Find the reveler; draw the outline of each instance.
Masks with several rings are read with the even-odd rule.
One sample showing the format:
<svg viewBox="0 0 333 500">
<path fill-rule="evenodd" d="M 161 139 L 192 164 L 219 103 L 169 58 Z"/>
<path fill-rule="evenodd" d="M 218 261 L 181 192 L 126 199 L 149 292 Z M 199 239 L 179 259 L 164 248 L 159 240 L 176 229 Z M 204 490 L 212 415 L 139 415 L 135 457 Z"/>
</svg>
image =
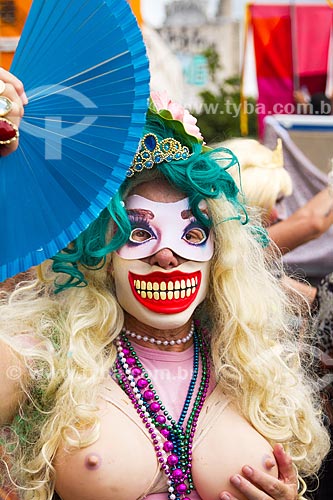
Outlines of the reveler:
<svg viewBox="0 0 333 500">
<path fill-rule="evenodd" d="M 224 152 L 224 168 L 221 164 L 221 152 L 207 149 L 193 117 L 163 96 L 153 94 L 140 148 L 128 170 L 127 177 L 102 214 L 69 247 L 43 266 L 44 278 L 16 288 L 11 294 L 4 293 L 0 313 L 1 364 L 0 407 L 2 431 L 2 486 L 14 486 L 24 499 L 50 500 L 55 491 L 62 500 L 131 499 L 169 500 L 294 500 L 304 498 L 304 477 L 316 473 L 329 447 L 315 385 L 300 360 L 301 337 L 297 337 L 290 319 L 298 305 L 289 301 L 273 272 L 269 254 L 261 248 L 266 235 L 259 223 L 249 221 L 235 183 L 227 170 L 238 163 L 231 152 Z M 2 80 L 13 78 L 2 72 Z"/>
</svg>

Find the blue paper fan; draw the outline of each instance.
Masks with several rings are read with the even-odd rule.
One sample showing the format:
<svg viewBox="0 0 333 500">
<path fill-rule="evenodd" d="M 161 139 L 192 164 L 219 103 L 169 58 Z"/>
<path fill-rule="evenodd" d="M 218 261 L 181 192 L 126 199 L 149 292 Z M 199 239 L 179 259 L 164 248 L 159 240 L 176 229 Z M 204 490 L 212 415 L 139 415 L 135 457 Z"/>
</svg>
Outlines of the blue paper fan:
<svg viewBox="0 0 333 500">
<path fill-rule="evenodd" d="M 99 215 L 124 179 L 135 152 L 142 133 L 149 96 L 149 75 L 147 58 L 140 30 L 126 0 L 34 0 L 13 63 L 11 71 L 23 81 L 29 100 L 20 128 L 20 145 L 18 151 L 0 160 L 0 282 L 53 256 L 75 238 Z"/>
</svg>

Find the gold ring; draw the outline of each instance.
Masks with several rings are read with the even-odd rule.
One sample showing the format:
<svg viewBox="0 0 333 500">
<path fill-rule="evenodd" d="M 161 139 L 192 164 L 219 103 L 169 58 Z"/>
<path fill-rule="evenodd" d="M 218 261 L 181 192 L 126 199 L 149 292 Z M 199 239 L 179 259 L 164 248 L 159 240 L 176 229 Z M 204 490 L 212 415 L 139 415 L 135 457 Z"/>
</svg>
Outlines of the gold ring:
<svg viewBox="0 0 333 500">
<path fill-rule="evenodd" d="M 13 102 L 8 98 L 0 95 L 0 117 L 4 117 L 5 116 L 12 110 L 13 106 Z"/>
<path fill-rule="evenodd" d="M 8 119 L 1 117 L 0 120 L 0 145 L 7 145 L 18 139 L 19 135 L 18 127 Z"/>
<path fill-rule="evenodd" d="M 4 81 L 0 80 L 0 95 L 5 91 L 6 85 Z"/>
</svg>

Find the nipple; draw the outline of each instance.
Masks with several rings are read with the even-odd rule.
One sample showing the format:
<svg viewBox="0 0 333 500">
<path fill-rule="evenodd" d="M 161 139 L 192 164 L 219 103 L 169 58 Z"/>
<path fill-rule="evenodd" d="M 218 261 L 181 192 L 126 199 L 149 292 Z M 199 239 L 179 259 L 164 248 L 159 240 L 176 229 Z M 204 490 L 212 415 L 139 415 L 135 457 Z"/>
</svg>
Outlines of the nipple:
<svg viewBox="0 0 333 500">
<path fill-rule="evenodd" d="M 99 469 L 102 463 L 102 459 L 101 459 L 100 455 L 96 454 L 97 453 L 92 453 L 87 456 L 85 460 L 85 465 L 87 469 L 91 470 L 95 470 Z"/>
<path fill-rule="evenodd" d="M 263 458 L 263 463 L 264 467 L 268 470 L 270 470 L 275 467 L 276 463 L 272 456 L 268 454 L 265 454 Z"/>
</svg>

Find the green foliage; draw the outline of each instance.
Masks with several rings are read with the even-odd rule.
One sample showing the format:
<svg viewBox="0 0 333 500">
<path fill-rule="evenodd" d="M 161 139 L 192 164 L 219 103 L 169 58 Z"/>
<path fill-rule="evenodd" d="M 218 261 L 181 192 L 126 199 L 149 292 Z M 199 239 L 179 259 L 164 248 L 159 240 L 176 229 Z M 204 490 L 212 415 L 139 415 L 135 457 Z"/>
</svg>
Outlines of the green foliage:
<svg viewBox="0 0 333 500">
<path fill-rule="evenodd" d="M 240 76 L 236 75 L 217 83 L 217 76 L 218 72 L 222 67 L 220 63 L 219 56 L 214 47 L 210 46 L 203 53 L 207 60 L 207 65 L 211 80 L 219 88 L 216 92 L 206 89 L 199 94 L 202 99 L 202 106 L 199 114 L 192 110 L 192 114 L 196 116 L 198 120 L 198 125 L 207 143 L 208 144 L 217 143 L 232 137 L 238 137 L 241 135 L 240 128 L 240 111 L 241 107 L 240 86 Z M 255 99 L 248 99 L 248 124 L 250 137 L 257 137 L 257 126 L 256 103 Z"/>
<path fill-rule="evenodd" d="M 202 52 L 202 54 L 206 59 L 207 67 L 209 75 L 211 79 L 215 84 L 216 81 L 216 75 L 217 71 L 222 69 L 222 65 L 220 63 L 220 59 L 218 54 L 214 46 L 212 45 Z"/>
</svg>

